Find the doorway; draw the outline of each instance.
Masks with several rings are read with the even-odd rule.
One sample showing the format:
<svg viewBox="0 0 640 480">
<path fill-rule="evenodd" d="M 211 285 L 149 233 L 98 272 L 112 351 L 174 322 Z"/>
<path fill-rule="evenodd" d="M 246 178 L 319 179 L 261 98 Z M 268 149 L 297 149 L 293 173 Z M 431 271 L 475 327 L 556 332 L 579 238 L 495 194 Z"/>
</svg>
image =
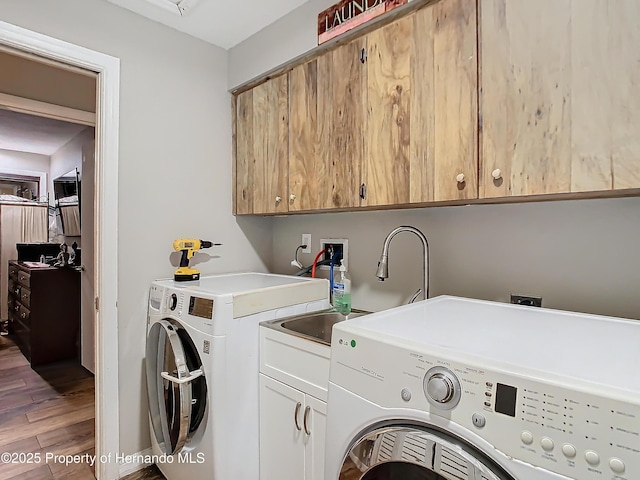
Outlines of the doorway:
<svg viewBox="0 0 640 480">
<path fill-rule="evenodd" d="M 117 331 L 117 262 L 112 261 L 117 258 L 117 196 L 119 84 L 119 59 L 33 32 L 4 22 L 0 22 L 0 48 L 5 48 L 30 58 L 35 62 L 49 63 L 54 62 L 63 68 L 88 70 L 97 73 L 96 145 L 94 210 L 95 254 L 94 259 L 95 275 L 96 353 L 96 421 L 95 456 L 99 458 L 117 454 L 119 450 L 118 342 Z M 117 478 L 119 469 L 117 463 L 105 462 L 96 462 L 96 476 L 100 479 Z"/>
</svg>

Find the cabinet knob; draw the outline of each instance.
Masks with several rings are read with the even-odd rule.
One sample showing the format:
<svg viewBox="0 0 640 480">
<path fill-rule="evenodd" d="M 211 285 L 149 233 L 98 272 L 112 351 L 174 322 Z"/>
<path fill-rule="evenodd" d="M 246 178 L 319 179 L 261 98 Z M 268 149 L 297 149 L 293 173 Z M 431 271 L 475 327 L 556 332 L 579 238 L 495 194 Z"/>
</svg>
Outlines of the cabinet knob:
<svg viewBox="0 0 640 480">
<path fill-rule="evenodd" d="M 21 318 L 24 319 L 25 319 L 27 315 L 25 315 L 27 314 L 23 312 L 21 315 Z"/>
<path fill-rule="evenodd" d="M 289 199 L 291 200 L 289 201 L 293 201 L 297 198 L 295 194 L 290 194 Z"/>
<path fill-rule="evenodd" d="M 465 181 L 465 177 L 464 173 L 461 173 L 456 176 L 457 183 L 464 183 Z"/>
<path fill-rule="evenodd" d="M 282 201 L 282 197 L 280 196 L 276 196 L 275 198 L 275 202 L 278 203 L 280 203 Z"/>
<path fill-rule="evenodd" d="M 502 173 L 500 169 L 495 169 L 494 171 L 493 169 L 491 176 L 496 180 L 500 179 L 502 175 Z"/>
</svg>

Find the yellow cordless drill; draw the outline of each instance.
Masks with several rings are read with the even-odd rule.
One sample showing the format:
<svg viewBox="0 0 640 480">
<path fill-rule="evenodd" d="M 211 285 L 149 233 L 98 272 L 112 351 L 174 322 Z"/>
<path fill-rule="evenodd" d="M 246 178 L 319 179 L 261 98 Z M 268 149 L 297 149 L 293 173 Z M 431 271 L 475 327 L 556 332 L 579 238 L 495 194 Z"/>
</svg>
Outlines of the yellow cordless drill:
<svg viewBox="0 0 640 480">
<path fill-rule="evenodd" d="M 179 266 L 174 275 L 174 281 L 186 281 L 199 280 L 200 276 L 199 270 L 189 267 L 189 262 L 195 253 L 197 251 L 203 248 L 209 248 L 213 246 L 219 246 L 223 244 L 196 239 L 182 239 L 178 239 L 173 242 L 173 249 L 182 253 Z"/>
</svg>

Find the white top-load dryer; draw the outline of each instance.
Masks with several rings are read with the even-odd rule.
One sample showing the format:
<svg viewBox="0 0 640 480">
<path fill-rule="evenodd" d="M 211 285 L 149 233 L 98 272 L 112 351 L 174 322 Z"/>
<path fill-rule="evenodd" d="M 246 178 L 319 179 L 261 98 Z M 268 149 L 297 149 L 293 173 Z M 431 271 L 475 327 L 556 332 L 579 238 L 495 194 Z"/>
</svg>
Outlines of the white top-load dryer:
<svg viewBox="0 0 640 480">
<path fill-rule="evenodd" d="M 260 322 L 297 314 L 330 308 L 328 280 L 258 273 L 241 273 L 200 277 L 198 281 L 181 282 L 162 280 L 153 282 L 150 289 L 148 312 L 148 332 L 146 348 L 146 371 L 150 412 L 151 434 L 154 460 L 168 480 L 199 478 L 211 480 L 256 480 L 259 476 L 259 326 Z"/>
<path fill-rule="evenodd" d="M 339 323 L 333 329 L 327 423 L 325 480 L 425 479 L 440 480 L 640 480 L 640 321 L 468 299 L 443 296 Z"/>
</svg>

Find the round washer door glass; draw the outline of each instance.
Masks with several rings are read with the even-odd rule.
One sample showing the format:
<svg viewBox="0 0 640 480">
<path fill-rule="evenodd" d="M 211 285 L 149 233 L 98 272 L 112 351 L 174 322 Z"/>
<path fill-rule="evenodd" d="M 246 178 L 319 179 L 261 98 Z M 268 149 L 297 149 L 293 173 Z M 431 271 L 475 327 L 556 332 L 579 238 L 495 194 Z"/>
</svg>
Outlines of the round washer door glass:
<svg viewBox="0 0 640 480">
<path fill-rule="evenodd" d="M 486 456 L 462 440 L 424 426 L 390 426 L 376 429 L 366 434 L 355 443 L 346 456 L 338 480 L 516 480 Z"/>
<path fill-rule="evenodd" d="M 170 320 L 162 320 L 153 324 L 148 333 L 146 347 L 146 368 L 148 396 L 151 422 L 156 441 L 162 452 L 170 455 L 178 453 L 193 436 L 200 426 L 205 416 L 207 405 L 207 388 L 200 358 L 193 342 L 184 328 L 177 323 Z"/>
</svg>

